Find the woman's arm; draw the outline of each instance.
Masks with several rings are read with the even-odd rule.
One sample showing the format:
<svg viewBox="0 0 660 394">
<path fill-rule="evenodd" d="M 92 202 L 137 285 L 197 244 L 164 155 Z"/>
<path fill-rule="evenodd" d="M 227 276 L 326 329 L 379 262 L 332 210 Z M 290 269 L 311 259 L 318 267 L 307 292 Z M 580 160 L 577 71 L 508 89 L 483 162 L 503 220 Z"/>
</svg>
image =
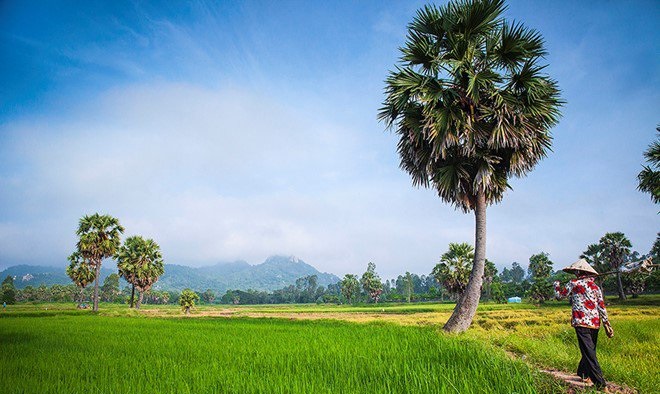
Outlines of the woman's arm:
<svg viewBox="0 0 660 394">
<path fill-rule="evenodd" d="M 607 336 L 611 339 L 614 335 L 613 329 L 610 324 L 602 293 L 599 287 L 594 292 L 597 299 L 597 309 L 602 323 L 606 331 Z"/>
<path fill-rule="evenodd" d="M 554 287 L 555 297 L 558 301 L 559 300 L 566 298 L 570 293 L 570 281 L 566 286 L 562 286 L 560 282 L 558 281 L 553 282 Z"/>
</svg>

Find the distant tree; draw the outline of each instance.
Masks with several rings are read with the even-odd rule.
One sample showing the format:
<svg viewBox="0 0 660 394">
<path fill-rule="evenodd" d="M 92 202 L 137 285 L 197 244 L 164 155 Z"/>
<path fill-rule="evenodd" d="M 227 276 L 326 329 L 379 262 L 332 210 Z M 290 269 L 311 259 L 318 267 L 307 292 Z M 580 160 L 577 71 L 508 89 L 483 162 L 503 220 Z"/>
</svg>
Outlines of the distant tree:
<svg viewBox="0 0 660 394">
<path fill-rule="evenodd" d="M 381 293 L 382 293 L 382 283 L 380 278 L 375 270 L 375 264 L 369 261 L 367 271 L 362 275 L 361 280 L 360 280 L 362 287 L 369 297 L 373 302 L 377 303 Z"/>
<path fill-rule="evenodd" d="M 660 292 L 660 269 L 654 269 L 646 279 L 645 284 L 646 291 L 654 293 Z M 649 257 L 651 257 L 654 264 L 660 264 L 660 233 L 658 233 L 655 241 L 649 253 Z"/>
<path fill-rule="evenodd" d="M 598 244 L 594 244 L 588 245 L 587 250 L 582 253 L 581 257 L 586 259 L 593 267 L 601 273 L 608 269 L 616 271 L 617 285 L 618 296 L 620 300 L 625 300 L 626 298 L 621 276 L 620 268 L 628 259 L 631 251 L 632 245 L 629 239 L 621 232 L 616 232 L 612 233 L 607 233 L 600 239 Z"/>
<path fill-rule="evenodd" d="M 42 283 L 37 287 L 36 292 L 36 300 L 42 302 L 46 302 L 50 301 L 51 297 L 51 293 L 49 288 L 43 283 Z"/>
<path fill-rule="evenodd" d="M 633 298 L 638 298 L 638 296 L 644 292 L 650 274 L 637 271 L 633 271 L 622 275 L 622 284 L 624 288 L 624 293 L 631 294 Z"/>
<path fill-rule="evenodd" d="M 186 315 L 189 314 L 191 309 L 195 307 L 195 302 L 199 301 L 199 296 L 193 291 L 189 289 L 184 289 L 181 293 L 179 299 L 179 303 Z"/>
<path fill-rule="evenodd" d="M 504 267 L 502 271 L 499 275 L 499 278 L 501 282 L 506 283 L 512 282 L 512 277 L 510 268 Z"/>
<path fill-rule="evenodd" d="M 408 29 L 407 39 L 401 50 L 400 62 L 386 80 L 386 99 L 378 117 L 399 135 L 398 150 L 402 168 L 412 176 L 414 185 L 434 188 L 443 200 L 466 212 L 474 212 L 476 232 L 475 242 L 476 252 L 465 296 L 460 299 L 444 329 L 451 332 L 465 331 L 471 324 L 480 296 L 486 251 L 486 207 L 501 201 L 512 177 L 524 177 L 547 154 L 552 142 L 550 130 L 558 121 L 562 103 L 557 83 L 543 72 L 545 66 L 540 63 L 546 54 L 542 35 L 518 22 L 504 19 L 505 5 L 503 0 L 454 0 L 440 7 L 428 5 L 418 11 Z"/>
<path fill-rule="evenodd" d="M 139 292 L 139 298 L 135 305 L 136 309 L 140 308 L 144 296 L 144 292 L 148 291 L 164 272 L 164 264 L 159 245 L 151 239 L 145 239 L 140 236 L 133 236 L 126 239 L 124 243 L 118 250 L 116 256 L 119 274 Z M 132 290 L 131 301 L 131 306 L 133 305 L 134 295 L 134 290 Z"/>
<path fill-rule="evenodd" d="M 491 299 L 492 293 L 492 283 L 494 279 L 497 275 L 498 271 L 494 263 L 486 259 L 485 261 L 483 281 L 483 285 L 485 293 L 487 299 Z"/>
<path fill-rule="evenodd" d="M 405 289 L 407 301 L 409 304 L 411 301 L 411 299 L 414 289 L 413 277 L 410 272 L 406 272 L 404 281 L 405 285 Z"/>
<path fill-rule="evenodd" d="M 70 263 L 66 270 L 67 274 L 78 288 L 80 289 L 78 301 L 79 308 L 84 303 L 84 290 L 87 285 L 95 280 L 96 276 L 96 272 L 84 258 L 80 252 L 75 252 L 68 257 Z"/>
<path fill-rule="evenodd" d="M 552 273 L 553 264 L 550 260 L 547 253 L 541 252 L 530 257 L 528 269 L 529 275 L 532 279 L 532 283 L 528 293 L 530 298 L 542 305 L 547 300 L 552 299 L 554 295 L 553 287 L 549 279 Z"/>
<path fill-rule="evenodd" d="M 654 264 L 660 264 L 660 233 L 657 233 L 656 238 L 652 247 L 651 248 L 650 253 L 649 251 L 648 256 L 652 258 L 653 265 Z"/>
<path fill-rule="evenodd" d="M 432 274 L 447 292 L 455 299 L 460 299 L 468 283 L 474 257 L 474 248 L 470 245 L 466 243 L 450 243 L 448 251 L 441 256 L 441 260 L 433 269 Z"/>
<path fill-rule="evenodd" d="M 202 300 L 207 303 L 212 303 L 215 301 L 216 295 L 214 291 L 210 289 L 208 289 L 203 293 L 202 294 Z"/>
<path fill-rule="evenodd" d="M 9 305 L 16 303 L 17 291 L 12 277 L 8 275 L 3 281 L 1 286 L 2 294 L 2 302 L 3 302 Z"/>
<path fill-rule="evenodd" d="M 502 287 L 502 284 L 499 278 L 500 277 L 495 276 L 491 285 L 491 299 L 497 303 L 504 303 L 506 300 Z"/>
<path fill-rule="evenodd" d="M 317 275 L 310 275 L 304 277 L 298 278 L 295 283 L 296 290 L 296 294 L 297 302 L 304 303 L 314 302 L 318 297 L 317 293 L 318 287 L 318 279 Z"/>
<path fill-rule="evenodd" d="M 644 156 L 649 165 L 645 166 L 642 171 L 638 174 L 638 190 L 650 194 L 652 201 L 656 204 L 660 203 L 660 138 L 649 145 L 648 149 L 644 152 Z M 656 132 L 660 133 L 660 126 L 656 127 Z"/>
<path fill-rule="evenodd" d="M 69 301 L 73 300 L 68 291 L 67 287 L 60 284 L 54 284 L 50 286 L 51 301 L 56 302 Z"/>
<path fill-rule="evenodd" d="M 392 291 L 392 284 L 390 280 L 389 279 L 385 281 L 383 285 L 383 290 L 382 297 L 387 297 Z"/>
<path fill-rule="evenodd" d="M 511 270 L 510 269 L 511 275 L 511 280 L 512 282 L 517 284 L 522 283 L 525 277 L 525 271 L 517 262 L 513 262 Z"/>
<path fill-rule="evenodd" d="M 83 216 L 80 220 L 77 232 L 79 239 L 77 245 L 77 250 L 95 272 L 95 283 L 93 301 L 94 305 L 93 310 L 98 312 L 99 292 L 99 281 L 101 265 L 103 260 L 114 256 L 120 245 L 120 237 L 124 230 L 117 219 L 108 215 L 102 215 L 96 214 Z"/>
<path fill-rule="evenodd" d="M 145 296 L 148 303 L 155 304 L 166 304 L 169 302 L 170 298 L 170 293 L 166 291 L 156 291 L 152 290 L 148 292 L 145 292 Z"/>
<path fill-rule="evenodd" d="M 35 299 L 35 290 L 33 286 L 29 285 L 19 291 L 17 299 L 19 301 L 34 301 Z"/>
<path fill-rule="evenodd" d="M 356 295 L 359 294 L 360 286 L 357 276 L 352 274 L 346 274 L 340 283 L 341 287 L 341 293 L 346 299 L 348 303 L 352 303 Z"/>
<path fill-rule="evenodd" d="M 500 275 L 500 278 L 503 283 L 511 283 L 518 284 L 522 283 L 525 277 L 525 270 L 517 262 L 513 262 L 510 268 L 505 267 Z"/>
<path fill-rule="evenodd" d="M 119 275 L 114 273 L 109 275 L 105 278 L 102 286 L 101 287 L 101 299 L 105 302 L 115 302 L 115 301 L 120 293 L 119 284 Z"/>
</svg>

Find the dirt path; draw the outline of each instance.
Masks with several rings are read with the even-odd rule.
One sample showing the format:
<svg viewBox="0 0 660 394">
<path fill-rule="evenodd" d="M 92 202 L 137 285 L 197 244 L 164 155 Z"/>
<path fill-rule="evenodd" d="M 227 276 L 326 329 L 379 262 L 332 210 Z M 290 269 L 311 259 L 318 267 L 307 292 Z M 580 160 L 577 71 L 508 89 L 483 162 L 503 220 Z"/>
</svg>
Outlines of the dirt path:
<svg viewBox="0 0 660 394">
<path fill-rule="evenodd" d="M 576 394 L 593 387 L 592 382 L 586 382 L 576 375 L 553 369 L 540 369 L 540 371 L 549 375 L 556 379 L 565 383 L 567 387 L 566 394 Z M 608 387 L 602 391 L 606 393 L 627 394 L 638 394 L 637 390 L 636 390 L 610 382 L 608 382 Z"/>
</svg>

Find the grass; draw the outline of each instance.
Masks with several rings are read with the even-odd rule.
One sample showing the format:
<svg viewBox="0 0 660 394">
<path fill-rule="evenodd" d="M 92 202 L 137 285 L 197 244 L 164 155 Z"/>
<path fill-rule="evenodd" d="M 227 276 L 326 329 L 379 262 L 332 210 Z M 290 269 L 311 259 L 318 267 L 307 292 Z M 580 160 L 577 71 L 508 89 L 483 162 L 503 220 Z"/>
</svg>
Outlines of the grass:
<svg viewBox="0 0 660 394">
<path fill-rule="evenodd" d="M 3 392 L 28 393 L 383 393 L 524 393 L 551 392 L 557 387 L 523 363 L 510 360 L 503 352 L 492 353 L 475 340 L 438 335 L 435 329 L 376 323 L 358 325 L 339 321 L 290 321 L 278 319 L 150 318 L 96 316 L 92 315 L 61 315 L 51 309 L 38 316 L 21 313 L 0 318 L 0 337 L 2 342 L 0 386 Z"/>
<path fill-rule="evenodd" d="M 439 329 L 451 313 L 453 305 L 432 303 L 340 306 L 333 305 L 199 306 L 190 318 L 183 318 L 180 309 L 174 306 L 146 306 L 139 313 L 122 305 L 103 305 L 98 317 L 87 311 L 79 311 L 66 304 L 17 305 L 0 315 L 0 334 L 3 339 L 0 364 L 9 366 L 10 374 L 3 373 L 0 387 L 21 387 L 17 392 L 81 392 L 86 387 L 95 392 L 180 392 L 259 393 L 263 392 L 420 393 L 511 393 L 556 392 L 562 390 L 528 365 L 574 372 L 580 356 L 574 331 L 569 324 L 570 306 L 554 302 L 541 307 L 525 304 L 500 305 L 486 304 L 480 305 L 472 327 L 465 334 L 457 336 L 442 334 Z M 621 304 L 610 300 L 609 313 L 617 335 L 611 341 L 602 332 L 597 353 L 607 379 L 636 388 L 642 393 L 658 393 L 657 378 L 660 361 L 660 296 L 646 296 Z M 62 379 L 69 385 L 48 391 L 51 383 Z M 505 351 L 524 357 L 525 363 L 507 358 Z M 90 365 L 101 366 L 100 374 L 91 374 Z M 51 349 L 34 356 L 35 349 Z M 88 365 L 85 375 L 75 371 Z M 77 386 L 73 383 L 81 379 L 87 383 Z M 156 389 L 147 390 L 145 380 Z"/>
<path fill-rule="evenodd" d="M 520 310 L 510 314 L 505 311 L 480 313 L 475 322 L 474 328 L 467 332 L 467 336 L 479 340 L 487 341 L 494 345 L 525 357 L 529 362 L 542 367 L 574 372 L 580 359 L 580 355 L 575 332 L 568 323 L 569 305 L 560 307 L 554 306 L 539 308 L 530 307 L 527 311 Z M 636 388 L 643 393 L 659 393 L 658 378 L 660 359 L 660 309 L 656 306 L 611 305 L 608 309 L 616 337 L 608 339 L 602 329 L 599 334 L 598 356 L 605 378 L 620 383 Z"/>
</svg>

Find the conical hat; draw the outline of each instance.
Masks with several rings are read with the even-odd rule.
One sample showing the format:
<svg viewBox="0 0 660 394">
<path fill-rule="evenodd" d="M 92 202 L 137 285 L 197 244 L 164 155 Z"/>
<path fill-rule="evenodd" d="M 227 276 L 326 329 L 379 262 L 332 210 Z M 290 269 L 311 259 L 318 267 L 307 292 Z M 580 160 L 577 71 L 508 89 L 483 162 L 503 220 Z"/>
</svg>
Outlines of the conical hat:
<svg viewBox="0 0 660 394">
<path fill-rule="evenodd" d="M 570 265 L 570 266 L 563 268 L 563 271 L 574 273 L 577 271 L 581 271 L 591 273 L 598 276 L 598 272 L 584 259 L 579 259 L 579 260 Z"/>
</svg>

